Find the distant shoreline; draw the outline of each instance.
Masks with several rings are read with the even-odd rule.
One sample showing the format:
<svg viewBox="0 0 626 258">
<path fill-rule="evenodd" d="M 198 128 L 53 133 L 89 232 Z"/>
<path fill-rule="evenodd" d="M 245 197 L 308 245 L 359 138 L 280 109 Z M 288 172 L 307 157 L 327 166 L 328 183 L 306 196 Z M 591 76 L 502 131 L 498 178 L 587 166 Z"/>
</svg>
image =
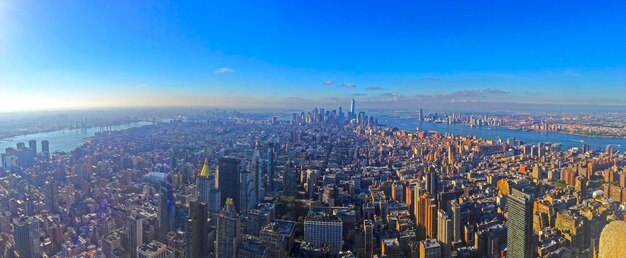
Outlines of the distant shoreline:
<svg viewBox="0 0 626 258">
<path fill-rule="evenodd" d="M 501 126 L 511 130 L 526 131 L 542 132 L 549 133 L 557 133 L 564 134 L 573 135 L 592 138 L 596 138 L 615 139 L 626 139 L 626 136 L 610 135 L 594 135 L 582 133 L 575 133 L 564 131 L 549 131 L 545 130 L 527 129 L 522 129 L 512 126 Z"/>
<path fill-rule="evenodd" d="M 0 137 L 0 142 L 5 141 L 11 140 L 14 138 L 18 137 L 22 137 L 35 134 L 52 132 L 56 131 L 68 130 L 70 131 L 83 129 L 81 128 L 74 128 L 62 127 L 60 128 L 53 128 L 41 130 L 31 131 L 24 133 L 18 133 L 2 135 Z M 118 126 L 121 125 L 137 123 L 142 122 L 148 122 L 150 121 L 138 120 L 134 120 L 136 121 L 123 122 L 113 123 L 105 125 L 95 125 L 87 127 L 85 129 L 97 127 Z"/>
<path fill-rule="evenodd" d="M 530 131 L 540 133 L 552 133 L 559 134 L 572 135 L 591 138 L 610 139 L 626 139 L 626 136 L 610 135 L 596 135 L 581 133 L 574 133 L 566 131 L 549 131 L 545 130 L 527 129 L 522 129 L 515 126 L 489 126 L 485 125 L 471 126 L 467 124 L 461 123 L 447 124 L 449 123 L 439 123 L 437 124 L 460 125 L 465 126 L 472 129 L 477 128 L 505 128 L 514 131 Z M 437 123 L 435 122 L 426 122 L 429 123 Z"/>
</svg>

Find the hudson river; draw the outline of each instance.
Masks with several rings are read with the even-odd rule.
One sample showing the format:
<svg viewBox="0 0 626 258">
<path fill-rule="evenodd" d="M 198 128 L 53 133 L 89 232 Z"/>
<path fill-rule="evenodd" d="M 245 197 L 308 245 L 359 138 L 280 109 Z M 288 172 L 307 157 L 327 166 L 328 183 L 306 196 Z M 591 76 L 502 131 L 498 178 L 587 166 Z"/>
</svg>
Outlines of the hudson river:
<svg viewBox="0 0 626 258">
<path fill-rule="evenodd" d="M 41 152 L 41 141 L 48 140 L 49 142 L 50 151 L 53 152 L 58 150 L 68 152 L 83 144 L 86 138 L 94 136 L 96 132 L 100 132 L 101 131 L 100 127 L 92 127 L 85 130 L 78 129 L 72 130 L 61 130 L 37 133 L 18 136 L 8 138 L 0 139 L 0 152 L 4 153 L 5 149 L 9 147 L 16 148 L 17 143 L 25 143 L 28 147 L 28 140 L 37 140 L 37 151 Z M 138 127 L 153 124 L 150 122 L 136 122 L 133 123 L 111 126 L 107 129 L 112 130 L 122 130 L 134 127 Z"/>
</svg>

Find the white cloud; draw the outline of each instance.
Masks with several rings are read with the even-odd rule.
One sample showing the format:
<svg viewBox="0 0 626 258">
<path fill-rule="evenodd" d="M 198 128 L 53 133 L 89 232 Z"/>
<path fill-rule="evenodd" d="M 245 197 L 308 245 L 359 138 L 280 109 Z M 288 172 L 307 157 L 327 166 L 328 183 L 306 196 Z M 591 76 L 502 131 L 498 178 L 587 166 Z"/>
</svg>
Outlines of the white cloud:
<svg viewBox="0 0 626 258">
<path fill-rule="evenodd" d="M 213 72 L 216 74 L 222 74 L 233 73 L 234 71 L 234 69 L 227 67 L 222 67 L 217 69 Z"/>
<path fill-rule="evenodd" d="M 357 87 L 356 84 L 352 83 L 345 83 L 341 85 L 338 85 L 338 87 L 351 88 L 355 88 Z"/>
</svg>

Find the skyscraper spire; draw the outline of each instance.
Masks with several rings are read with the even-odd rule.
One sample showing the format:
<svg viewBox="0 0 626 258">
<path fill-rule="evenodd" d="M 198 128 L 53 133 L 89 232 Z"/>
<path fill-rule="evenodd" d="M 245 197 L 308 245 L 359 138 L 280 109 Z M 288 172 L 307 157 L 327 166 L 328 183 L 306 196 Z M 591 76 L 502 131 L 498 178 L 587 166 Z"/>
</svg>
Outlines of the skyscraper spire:
<svg viewBox="0 0 626 258">
<path fill-rule="evenodd" d="M 229 209 L 233 207 L 232 206 L 234 203 L 232 199 L 231 198 L 227 198 L 227 200 L 225 202 L 225 206 L 229 208 Z"/>
<path fill-rule="evenodd" d="M 351 101 L 351 107 L 350 111 L 352 115 L 352 118 L 356 117 L 356 113 L 354 112 L 356 112 L 355 107 L 355 101 L 353 98 Z"/>
<path fill-rule="evenodd" d="M 213 215 L 217 213 L 221 209 L 220 196 L 220 191 L 217 186 L 215 174 L 211 171 L 208 165 L 208 160 L 205 159 L 205 162 L 201 171 L 198 177 L 196 177 L 196 184 L 197 198 L 208 205 L 208 212 Z"/>
<path fill-rule="evenodd" d="M 201 178 L 202 177 L 206 177 L 208 176 L 210 171 L 209 172 L 208 163 L 208 159 L 205 159 L 203 167 L 200 173 Z"/>
</svg>

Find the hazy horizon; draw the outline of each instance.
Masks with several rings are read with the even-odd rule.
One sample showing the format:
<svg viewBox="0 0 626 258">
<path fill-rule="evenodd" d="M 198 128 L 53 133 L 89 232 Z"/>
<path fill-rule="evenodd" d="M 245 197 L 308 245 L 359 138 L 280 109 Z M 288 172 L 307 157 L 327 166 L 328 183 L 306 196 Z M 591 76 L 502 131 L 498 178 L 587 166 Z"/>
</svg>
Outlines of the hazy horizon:
<svg viewBox="0 0 626 258">
<path fill-rule="evenodd" d="M 358 109 L 366 111 L 374 111 L 387 112 L 391 111 L 404 112 L 417 112 L 421 109 L 428 113 L 470 113 L 474 112 L 481 113 L 501 113 L 511 112 L 515 113 L 536 112 L 580 112 L 585 113 L 608 112 L 626 112 L 626 105 L 588 105 L 566 104 L 536 104 L 514 103 L 461 103 L 458 105 L 449 105 L 446 107 L 435 107 L 427 105 L 419 105 L 419 103 L 413 107 L 403 107 L 393 106 L 383 107 L 361 106 L 362 103 L 356 101 Z M 214 106 L 192 105 L 160 106 L 129 106 L 107 107 L 86 107 L 37 110 L 0 111 L 0 119 L 3 116 L 22 115 L 26 114 L 39 115 L 91 112 L 109 112 L 121 110 L 131 110 L 135 111 L 158 110 L 166 111 L 187 110 L 217 110 L 251 112 L 275 112 L 279 113 L 300 112 L 304 112 L 316 108 L 324 108 L 328 110 L 336 110 L 341 106 L 345 111 L 349 109 L 349 99 L 347 102 L 327 103 L 310 103 L 305 105 L 261 107 L 259 106 Z"/>
</svg>

